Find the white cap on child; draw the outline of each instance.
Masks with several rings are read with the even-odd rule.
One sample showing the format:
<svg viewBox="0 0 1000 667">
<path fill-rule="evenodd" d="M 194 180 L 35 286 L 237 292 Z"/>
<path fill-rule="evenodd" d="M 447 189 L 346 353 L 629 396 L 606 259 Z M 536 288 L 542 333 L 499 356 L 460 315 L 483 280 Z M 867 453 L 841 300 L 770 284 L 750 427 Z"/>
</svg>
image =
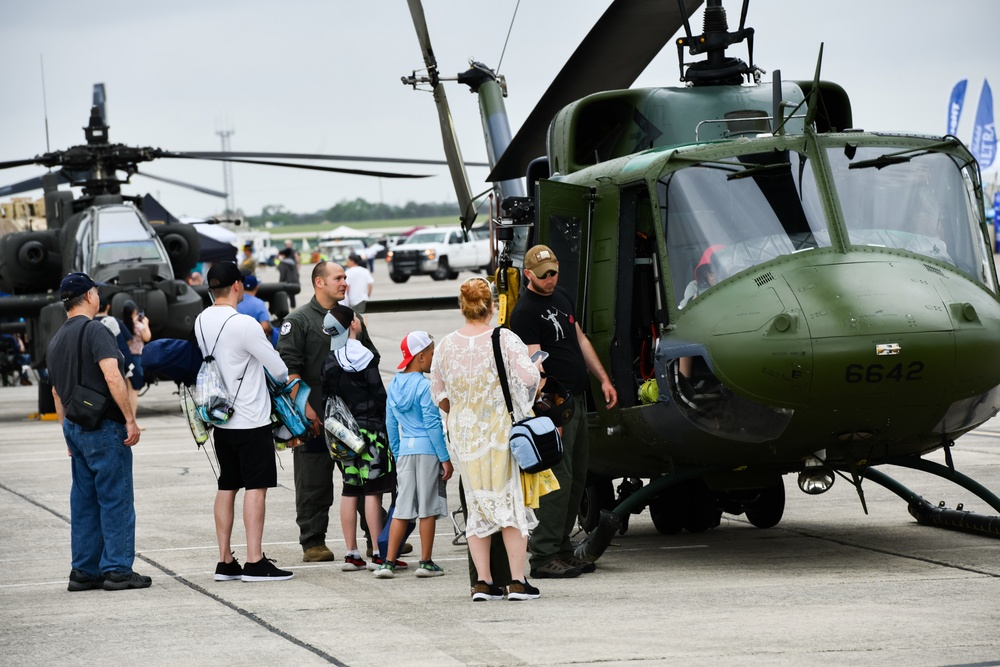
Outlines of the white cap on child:
<svg viewBox="0 0 1000 667">
<path fill-rule="evenodd" d="M 402 369 L 406 367 L 412 360 L 415 356 L 433 344 L 433 339 L 426 331 L 413 331 L 406 335 L 402 341 L 400 347 L 403 354 L 403 360 L 397 368 Z"/>
</svg>

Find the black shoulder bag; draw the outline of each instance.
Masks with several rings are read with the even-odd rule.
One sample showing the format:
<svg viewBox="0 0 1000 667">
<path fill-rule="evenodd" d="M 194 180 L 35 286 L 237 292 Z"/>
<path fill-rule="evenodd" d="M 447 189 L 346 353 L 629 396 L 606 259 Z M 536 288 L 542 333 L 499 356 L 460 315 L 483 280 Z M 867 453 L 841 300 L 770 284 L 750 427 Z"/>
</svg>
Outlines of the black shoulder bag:
<svg viewBox="0 0 1000 667">
<path fill-rule="evenodd" d="M 111 399 L 110 395 L 85 386 L 83 379 L 82 366 L 82 350 L 86 327 L 91 322 L 87 322 L 82 326 L 78 342 L 78 383 L 64 409 L 65 417 L 79 426 L 84 430 L 91 431 L 98 429 L 107 412 Z"/>
<path fill-rule="evenodd" d="M 512 425 L 509 437 L 509 446 L 520 468 L 527 473 L 537 473 L 558 465 L 563 457 L 563 446 L 559 432 L 551 418 L 547 416 L 529 417 L 520 421 L 515 421 L 508 380 L 500 346 L 500 328 L 495 328 L 492 335 L 493 350 L 500 383 Z"/>
</svg>

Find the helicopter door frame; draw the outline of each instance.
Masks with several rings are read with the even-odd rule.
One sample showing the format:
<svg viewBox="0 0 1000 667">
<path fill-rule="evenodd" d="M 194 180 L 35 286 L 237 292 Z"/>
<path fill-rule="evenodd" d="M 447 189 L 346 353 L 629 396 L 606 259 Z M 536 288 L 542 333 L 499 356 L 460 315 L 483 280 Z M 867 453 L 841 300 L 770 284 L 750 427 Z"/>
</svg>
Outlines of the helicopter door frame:
<svg viewBox="0 0 1000 667">
<path fill-rule="evenodd" d="M 619 189 L 618 222 L 616 231 L 617 263 L 615 272 L 614 321 L 610 348 L 608 369 L 613 382 L 618 389 L 621 408 L 637 405 L 637 391 L 642 382 L 653 377 L 653 351 L 658 331 L 667 323 L 664 306 L 665 300 L 659 273 L 659 254 L 656 244 L 656 226 L 652 211 L 652 199 L 648 185 L 645 181 L 623 185 Z M 630 390 L 620 391 L 627 386 Z"/>
<path fill-rule="evenodd" d="M 537 195 L 536 243 L 547 245 L 558 258 L 560 275 L 559 284 L 567 291 L 579 318 L 585 318 L 587 269 L 590 251 L 590 234 L 595 196 L 595 188 L 545 179 L 537 182 Z M 585 272 L 581 276 L 581 266 Z"/>
</svg>

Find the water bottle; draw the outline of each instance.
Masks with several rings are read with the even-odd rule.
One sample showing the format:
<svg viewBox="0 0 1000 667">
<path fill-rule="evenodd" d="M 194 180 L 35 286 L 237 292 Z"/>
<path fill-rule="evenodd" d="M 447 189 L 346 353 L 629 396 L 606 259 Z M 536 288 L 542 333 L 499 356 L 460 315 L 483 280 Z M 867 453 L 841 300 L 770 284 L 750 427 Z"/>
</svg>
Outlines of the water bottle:
<svg viewBox="0 0 1000 667">
<path fill-rule="evenodd" d="M 187 419 L 191 431 L 196 443 L 199 447 L 205 443 L 209 437 L 209 432 L 207 426 L 198 416 L 195 403 L 188 392 L 182 390 L 181 401 L 181 408 Z"/>
<path fill-rule="evenodd" d="M 360 453 L 365 447 L 364 443 L 360 437 L 354 433 L 339 421 L 329 416 L 324 422 L 324 426 L 331 436 L 343 443 L 356 453 Z"/>
</svg>

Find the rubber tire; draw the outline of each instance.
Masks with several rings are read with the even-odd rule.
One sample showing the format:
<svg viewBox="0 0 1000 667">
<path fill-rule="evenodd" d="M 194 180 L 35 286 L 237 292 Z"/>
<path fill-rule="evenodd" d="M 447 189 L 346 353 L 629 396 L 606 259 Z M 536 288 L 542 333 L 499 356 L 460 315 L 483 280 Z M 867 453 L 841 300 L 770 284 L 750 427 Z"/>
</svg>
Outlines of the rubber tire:
<svg viewBox="0 0 1000 667">
<path fill-rule="evenodd" d="M 450 274 L 450 268 L 448 262 L 447 257 L 441 257 L 438 263 L 438 267 L 431 275 L 432 280 L 439 281 L 446 280 Z"/>
<path fill-rule="evenodd" d="M 692 533 L 701 533 L 718 526 L 721 520 L 722 509 L 716 507 L 715 497 L 706 484 L 701 478 L 684 482 L 678 490 L 681 494 L 681 521 L 685 530 Z"/>
<path fill-rule="evenodd" d="M 673 535 L 679 533 L 683 527 L 680 509 L 678 488 L 672 487 L 653 500 L 648 506 L 651 518 L 657 531 L 664 535 Z"/>
<path fill-rule="evenodd" d="M 748 521 L 755 527 L 764 529 L 776 526 L 782 518 L 785 505 L 785 489 L 780 480 L 777 485 L 760 490 L 760 494 L 757 500 L 745 509 L 745 515 Z"/>
<path fill-rule="evenodd" d="M 599 524 L 600 514 L 602 509 L 612 510 L 615 503 L 613 483 L 610 479 L 586 487 L 578 511 L 578 522 L 581 528 L 588 534 L 594 530 Z"/>
<path fill-rule="evenodd" d="M 390 273 L 390 279 L 395 283 L 405 283 L 410 279 L 410 275 L 406 274 Z"/>
</svg>

